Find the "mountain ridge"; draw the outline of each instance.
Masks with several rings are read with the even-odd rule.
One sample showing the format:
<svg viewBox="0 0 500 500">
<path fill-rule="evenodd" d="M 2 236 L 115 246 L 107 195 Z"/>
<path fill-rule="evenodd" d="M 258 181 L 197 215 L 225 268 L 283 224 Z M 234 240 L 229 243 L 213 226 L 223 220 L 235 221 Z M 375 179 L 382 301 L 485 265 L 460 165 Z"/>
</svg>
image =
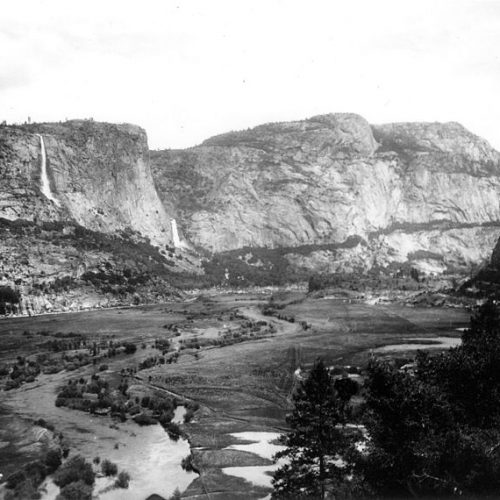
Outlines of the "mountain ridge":
<svg viewBox="0 0 500 500">
<path fill-rule="evenodd" d="M 477 227 L 443 233 L 443 241 L 433 233 L 421 232 L 417 237 L 408 237 L 402 230 L 380 236 L 358 263 L 363 268 L 370 269 L 376 259 L 386 264 L 408 261 L 408 255 L 420 251 L 433 251 L 432 246 L 443 247 L 446 266 L 434 262 L 433 268 L 459 267 L 466 268 L 487 258 L 486 246 L 491 248 L 499 231 L 492 226 L 487 229 L 483 226 L 500 221 L 500 154 L 483 139 L 473 134 L 455 121 L 442 124 L 434 122 L 371 125 L 359 115 L 345 113 L 316 116 L 305 120 L 266 124 L 247 130 L 217 135 L 192 148 L 151 152 L 152 170 L 160 197 L 174 207 L 186 238 L 196 246 L 217 253 L 245 247 L 271 248 L 340 243 L 355 235 L 366 240 L 370 234 L 382 233 L 393 225 L 424 224 L 445 220 L 453 224 L 468 224 Z M 481 236 L 482 241 L 476 244 L 465 240 Z M 330 261 L 335 262 L 336 255 L 329 255 Z"/>
<path fill-rule="evenodd" d="M 185 150 L 148 151 L 146 132 L 136 125 L 99 123 L 88 120 L 0 127 L 0 175 L 4 182 L 0 195 L 0 286 L 14 287 L 20 294 L 22 311 L 37 312 L 166 300 L 179 287 L 218 285 L 275 284 L 306 280 L 313 274 L 399 273 L 403 269 L 415 268 L 425 275 L 466 274 L 488 260 L 500 233 L 500 154 L 485 141 L 457 123 L 410 123 L 371 125 L 359 115 L 344 113 L 315 116 L 306 120 L 261 125 L 250 130 L 221 134 Z M 174 248 L 170 218 L 175 218 L 184 248 Z M 42 143 L 45 147 L 46 165 L 43 173 Z"/>
</svg>

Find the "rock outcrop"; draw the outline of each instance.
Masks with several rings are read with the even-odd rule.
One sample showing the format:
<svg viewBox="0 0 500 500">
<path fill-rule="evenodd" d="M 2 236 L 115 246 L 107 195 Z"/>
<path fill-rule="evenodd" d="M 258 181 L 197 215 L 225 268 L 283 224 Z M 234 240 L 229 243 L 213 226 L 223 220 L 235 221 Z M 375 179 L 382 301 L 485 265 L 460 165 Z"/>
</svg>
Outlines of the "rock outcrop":
<svg viewBox="0 0 500 500">
<path fill-rule="evenodd" d="M 0 217 L 9 219 L 42 220 L 71 220 L 89 229 L 109 233 L 132 231 L 150 239 L 153 244 L 163 247 L 172 242 L 169 217 L 156 192 L 149 165 L 149 153 L 145 131 L 137 126 L 125 124 L 118 125 L 94 122 L 87 120 L 76 120 L 62 123 L 51 123 L 28 125 L 20 127 L 0 127 L 0 176 L 5 183 L 0 191 Z M 42 153 L 39 134 L 43 137 L 46 152 L 47 172 L 51 191 L 60 206 L 42 193 L 41 165 Z"/>
<path fill-rule="evenodd" d="M 245 248 L 285 248 L 291 265 L 315 270 L 318 266 L 336 271 L 356 267 L 364 269 L 396 262 L 411 262 L 430 272 L 438 272 L 451 268 L 465 269 L 487 258 L 500 232 L 500 154 L 486 142 L 456 123 L 399 123 L 387 125 L 370 125 L 362 117 L 351 114 L 331 114 L 296 122 L 263 125 L 250 130 L 219 135 L 191 149 L 151 152 L 153 174 L 159 194 L 165 205 L 175 211 L 183 234 L 193 245 L 216 253 Z M 330 250 L 318 247 L 343 242 L 354 236 L 359 236 L 359 244 L 352 248 Z M 293 248 L 308 246 L 311 251 L 294 254 Z"/>
</svg>

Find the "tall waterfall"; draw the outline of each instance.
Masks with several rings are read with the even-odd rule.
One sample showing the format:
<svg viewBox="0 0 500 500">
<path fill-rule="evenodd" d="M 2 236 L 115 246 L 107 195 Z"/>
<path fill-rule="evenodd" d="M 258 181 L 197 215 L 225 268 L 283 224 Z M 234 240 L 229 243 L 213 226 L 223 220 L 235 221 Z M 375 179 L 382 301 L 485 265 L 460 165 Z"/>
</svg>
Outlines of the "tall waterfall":
<svg viewBox="0 0 500 500">
<path fill-rule="evenodd" d="M 173 242 L 175 248 L 178 248 L 182 246 L 181 243 L 178 232 L 176 221 L 175 219 L 171 219 L 171 226 Z"/>
<path fill-rule="evenodd" d="M 41 155 L 41 191 L 44 196 L 53 202 L 56 206 L 60 207 L 60 203 L 53 195 L 50 188 L 50 183 L 47 175 L 46 160 L 46 151 L 43 136 L 39 134 L 38 135 L 40 139 Z"/>
</svg>

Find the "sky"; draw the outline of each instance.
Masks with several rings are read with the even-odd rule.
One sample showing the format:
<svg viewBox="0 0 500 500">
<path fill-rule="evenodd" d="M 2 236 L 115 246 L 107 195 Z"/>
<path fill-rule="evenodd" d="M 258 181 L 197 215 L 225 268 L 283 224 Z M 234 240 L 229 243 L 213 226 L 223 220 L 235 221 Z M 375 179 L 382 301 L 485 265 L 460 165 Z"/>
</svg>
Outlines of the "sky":
<svg viewBox="0 0 500 500">
<path fill-rule="evenodd" d="M 372 123 L 407 121 L 458 121 L 500 150 L 500 0 L 491 0 L 191 0 L 86 0 L 78 3 L 66 0 L 18 0 L 4 3 L 0 17 L 0 122 L 49 121 L 91 117 L 100 121 L 136 123 L 146 129 L 151 149 L 182 148 L 196 145 L 211 136 L 231 130 L 245 129 L 262 123 L 302 119 L 319 114 L 335 112 L 356 112 Z"/>
</svg>

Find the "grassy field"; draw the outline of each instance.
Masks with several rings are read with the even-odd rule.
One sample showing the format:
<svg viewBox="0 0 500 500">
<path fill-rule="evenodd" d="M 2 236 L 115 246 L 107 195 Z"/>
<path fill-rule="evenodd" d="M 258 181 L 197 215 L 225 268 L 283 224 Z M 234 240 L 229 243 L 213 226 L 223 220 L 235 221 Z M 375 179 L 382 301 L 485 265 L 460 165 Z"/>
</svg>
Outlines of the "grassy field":
<svg viewBox="0 0 500 500">
<path fill-rule="evenodd" d="M 184 493 L 185 497 L 202 498 L 209 491 L 211 499 L 262 498 L 269 490 L 221 472 L 224 467 L 256 465 L 268 465 L 269 461 L 247 452 L 224 449 L 236 442 L 231 433 L 249 431 L 281 431 L 285 429 L 285 416 L 290 407 L 289 395 L 294 383 L 294 372 L 299 366 L 306 370 L 319 355 L 332 366 L 364 365 L 373 349 L 390 344 L 411 343 L 413 339 L 459 336 L 457 329 L 467 326 L 470 312 L 448 308 L 417 308 L 394 304 L 371 305 L 347 299 L 312 299 L 299 292 L 277 294 L 270 303 L 270 293 L 209 294 L 187 301 L 174 302 L 158 306 L 95 311 L 24 318 L 8 318 L 0 321 L 0 365 L 11 363 L 20 355 L 34 358 L 47 350 L 47 341 L 72 333 L 89 342 L 131 342 L 137 345 L 137 351 L 131 355 L 119 354 L 105 360 L 107 369 L 103 377 L 118 378 L 123 369 L 136 368 L 148 357 L 160 355 L 154 341 L 168 339 L 171 353 L 177 352 L 176 359 L 170 363 L 158 363 L 150 368 L 136 371 L 129 382 L 200 404 L 193 420 L 183 426 L 189 438 L 193 460 L 200 473 Z M 71 378 L 92 375 L 101 361 L 95 365 L 90 364 L 50 375 L 39 374 L 35 381 L 2 394 L 3 413 L 25 422 L 44 417 L 65 434 L 71 446 L 90 456 L 96 436 L 108 439 L 119 439 L 119 434 L 110 434 L 110 417 L 97 417 L 54 405 L 57 389 Z M 12 446 L 16 441 L 14 429 L 9 444 L 10 469 L 29 458 L 20 446 L 16 456 Z M 274 308 L 272 315 L 264 315 L 262 307 L 267 304 Z M 410 357 L 414 352 L 398 352 L 399 357 Z"/>
</svg>

